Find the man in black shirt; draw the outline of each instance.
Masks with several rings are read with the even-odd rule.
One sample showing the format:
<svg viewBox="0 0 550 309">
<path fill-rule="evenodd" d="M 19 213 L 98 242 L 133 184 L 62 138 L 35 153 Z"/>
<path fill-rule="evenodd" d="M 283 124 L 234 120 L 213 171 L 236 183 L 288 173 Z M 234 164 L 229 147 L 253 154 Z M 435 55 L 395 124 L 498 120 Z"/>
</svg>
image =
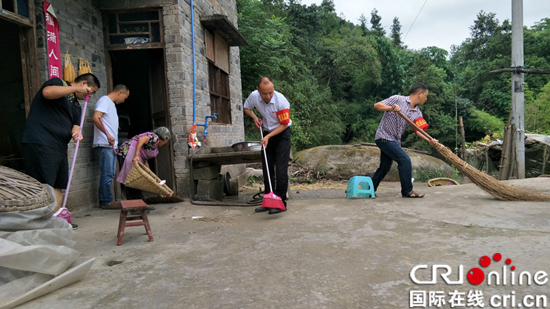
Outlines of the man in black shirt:
<svg viewBox="0 0 550 309">
<path fill-rule="evenodd" d="M 77 100 L 84 100 L 87 95 L 93 95 L 100 87 L 100 83 L 95 75 L 87 73 L 78 76 L 72 84 L 57 78 L 53 78 L 45 82 L 34 98 L 25 125 L 22 141 L 22 150 L 25 163 L 26 173 L 42 183 L 46 183 L 54 188 L 57 205 L 56 212 L 62 205 L 62 190 L 66 188 L 68 183 L 68 144 L 72 138 L 75 143 L 78 139 L 83 140 L 79 133 L 82 108 Z"/>
</svg>

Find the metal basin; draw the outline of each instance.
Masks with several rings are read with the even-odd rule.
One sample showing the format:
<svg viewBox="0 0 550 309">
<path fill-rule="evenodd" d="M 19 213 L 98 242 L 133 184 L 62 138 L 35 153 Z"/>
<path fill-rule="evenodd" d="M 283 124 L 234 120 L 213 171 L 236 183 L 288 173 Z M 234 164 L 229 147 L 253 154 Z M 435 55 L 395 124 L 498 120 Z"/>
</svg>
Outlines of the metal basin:
<svg viewBox="0 0 550 309">
<path fill-rule="evenodd" d="M 232 145 L 233 150 L 237 152 L 242 151 L 260 151 L 261 149 L 261 144 L 258 140 L 258 142 L 243 142 L 237 143 Z"/>
</svg>

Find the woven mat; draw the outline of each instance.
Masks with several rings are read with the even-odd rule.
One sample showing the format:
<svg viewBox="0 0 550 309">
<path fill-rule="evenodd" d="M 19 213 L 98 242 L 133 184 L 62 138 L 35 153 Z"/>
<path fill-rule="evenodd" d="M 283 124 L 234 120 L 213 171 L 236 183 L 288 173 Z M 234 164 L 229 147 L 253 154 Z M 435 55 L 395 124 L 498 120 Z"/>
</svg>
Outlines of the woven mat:
<svg viewBox="0 0 550 309">
<path fill-rule="evenodd" d="M 47 192 L 46 188 L 39 182 L 35 179 L 25 174 L 13 169 L 4 166 L 0 166 L 0 212 L 21 211 L 26 211 L 45 206 L 53 203 L 53 200 Z"/>
<path fill-rule="evenodd" d="M 139 162 L 134 162 L 125 180 L 124 185 L 129 187 L 138 189 L 158 194 L 162 196 L 171 196 L 173 192 L 166 184 L 160 185 L 161 179 L 154 174 L 148 167 L 143 164 Z"/>
</svg>

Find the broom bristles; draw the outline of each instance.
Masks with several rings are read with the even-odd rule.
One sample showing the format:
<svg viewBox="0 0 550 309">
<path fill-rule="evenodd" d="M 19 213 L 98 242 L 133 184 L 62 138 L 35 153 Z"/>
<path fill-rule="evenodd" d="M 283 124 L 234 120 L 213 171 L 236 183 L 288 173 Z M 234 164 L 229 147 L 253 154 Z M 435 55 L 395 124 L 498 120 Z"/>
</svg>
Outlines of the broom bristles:
<svg viewBox="0 0 550 309">
<path fill-rule="evenodd" d="M 276 195 L 272 192 L 264 195 L 262 203 L 262 208 L 277 209 L 282 210 L 286 210 L 286 208 L 281 198 Z"/>
<path fill-rule="evenodd" d="M 456 155 L 447 147 L 438 143 L 435 147 L 438 152 L 449 161 L 460 171 L 465 175 L 474 183 L 483 190 L 489 194 L 500 200 L 507 201 L 550 201 L 550 195 L 549 195 L 534 191 L 517 188 L 502 182 L 483 172 L 476 169 L 461 159 Z"/>
<path fill-rule="evenodd" d="M 520 189 L 504 183 L 492 177 L 485 173 L 474 168 L 454 154 L 450 149 L 439 143 L 437 143 L 434 147 L 440 154 L 448 160 L 459 170 L 474 182 L 475 184 L 486 192 L 500 200 L 507 201 L 550 201 L 550 195 L 545 194 L 529 190 Z M 429 140 L 434 139 L 420 128 L 400 111 L 395 112 Z"/>
</svg>

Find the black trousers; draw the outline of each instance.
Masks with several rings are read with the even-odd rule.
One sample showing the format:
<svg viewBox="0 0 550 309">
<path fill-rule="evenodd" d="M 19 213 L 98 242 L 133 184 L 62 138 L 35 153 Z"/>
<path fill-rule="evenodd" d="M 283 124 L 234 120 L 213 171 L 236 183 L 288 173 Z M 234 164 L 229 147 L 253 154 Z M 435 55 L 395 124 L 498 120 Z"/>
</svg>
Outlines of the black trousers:
<svg viewBox="0 0 550 309">
<path fill-rule="evenodd" d="M 269 172 L 274 193 L 283 200 L 286 200 L 287 190 L 288 192 L 288 166 L 291 147 L 291 130 L 290 127 L 277 135 L 270 138 L 266 150 Z M 271 192 L 267 178 L 268 180 L 266 165 L 263 150 L 262 153 L 262 159 L 263 175 L 266 194 Z M 264 131 L 264 136 L 268 134 L 269 132 Z"/>
</svg>

